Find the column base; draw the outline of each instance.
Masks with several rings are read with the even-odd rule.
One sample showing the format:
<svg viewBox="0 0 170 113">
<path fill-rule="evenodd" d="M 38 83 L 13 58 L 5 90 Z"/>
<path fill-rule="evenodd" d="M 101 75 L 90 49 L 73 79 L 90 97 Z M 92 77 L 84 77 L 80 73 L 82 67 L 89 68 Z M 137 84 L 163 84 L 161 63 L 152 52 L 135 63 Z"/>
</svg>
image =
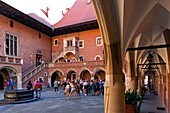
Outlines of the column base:
<svg viewBox="0 0 170 113">
<path fill-rule="evenodd" d="M 105 86 L 104 102 L 105 113 L 125 113 L 125 87 L 124 85 L 114 84 L 116 85 Z"/>
</svg>

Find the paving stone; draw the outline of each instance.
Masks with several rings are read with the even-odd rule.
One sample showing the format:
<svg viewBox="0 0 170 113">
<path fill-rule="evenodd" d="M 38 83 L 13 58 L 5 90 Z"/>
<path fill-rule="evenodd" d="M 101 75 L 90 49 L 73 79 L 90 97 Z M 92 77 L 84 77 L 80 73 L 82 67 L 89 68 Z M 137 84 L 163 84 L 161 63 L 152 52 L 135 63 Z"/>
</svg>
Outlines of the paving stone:
<svg viewBox="0 0 170 113">
<path fill-rule="evenodd" d="M 82 98 L 78 99 L 74 99 L 74 96 L 72 95 L 70 100 L 66 100 L 65 96 L 61 90 L 61 92 L 56 94 L 53 90 L 55 90 L 52 88 L 50 88 L 47 90 L 42 91 L 42 95 L 41 99 L 38 100 L 33 102 L 27 103 L 18 104 L 14 104 L 0 105 L 0 113 L 37 113 L 104 113 L 104 100 L 103 96 L 83 96 L 82 94 Z M 0 94 L 0 99 L 4 98 L 3 97 L 2 90 Z"/>
</svg>

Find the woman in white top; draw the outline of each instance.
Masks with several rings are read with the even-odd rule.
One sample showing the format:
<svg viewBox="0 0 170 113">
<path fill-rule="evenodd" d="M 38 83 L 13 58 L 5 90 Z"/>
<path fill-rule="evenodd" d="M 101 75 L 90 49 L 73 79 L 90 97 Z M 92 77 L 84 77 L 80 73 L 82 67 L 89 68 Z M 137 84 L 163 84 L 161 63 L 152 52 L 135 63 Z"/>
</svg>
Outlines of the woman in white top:
<svg viewBox="0 0 170 113">
<path fill-rule="evenodd" d="M 76 85 L 77 84 L 73 81 L 70 83 L 71 91 L 69 95 L 69 97 L 68 100 L 74 91 L 74 98 L 77 98 Z"/>
</svg>

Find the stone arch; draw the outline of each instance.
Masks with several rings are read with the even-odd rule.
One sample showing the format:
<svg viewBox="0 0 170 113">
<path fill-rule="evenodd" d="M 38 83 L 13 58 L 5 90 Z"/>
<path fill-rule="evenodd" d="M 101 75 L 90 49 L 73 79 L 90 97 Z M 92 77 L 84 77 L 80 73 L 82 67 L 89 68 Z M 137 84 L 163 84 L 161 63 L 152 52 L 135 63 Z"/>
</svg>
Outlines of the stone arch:
<svg viewBox="0 0 170 113">
<path fill-rule="evenodd" d="M 105 80 L 105 73 L 106 73 L 104 68 L 100 67 L 98 68 L 96 68 L 93 73 L 92 76 L 93 74 L 93 79 L 97 79 L 100 80 L 98 79 Z"/>
<path fill-rule="evenodd" d="M 102 60 L 102 57 L 100 55 L 96 55 L 94 59 L 96 61 Z"/>
<path fill-rule="evenodd" d="M 77 60 L 76 55 L 75 54 L 71 52 L 67 52 L 64 56 L 64 58 L 66 61 L 67 62 L 72 62 L 72 60 Z"/>
<path fill-rule="evenodd" d="M 54 62 L 60 63 L 61 62 L 65 62 L 65 61 L 64 57 L 61 57 L 55 60 L 57 61 Z"/>
<path fill-rule="evenodd" d="M 17 88 L 18 78 L 20 77 L 17 76 L 18 72 L 16 69 L 10 66 L 4 66 L 0 67 L 0 90 L 2 90 L 4 86 L 4 81 L 7 80 L 13 79 L 15 82 L 15 83 L 14 87 Z"/>
<path fill-rule="evenodd" d="M 79 75 L 80 79 L 87 80 L 91 80 L 91 74 L 89 70 L 87 69 L 83 69 L 80 73 Z"/>
<path fill-rule="evenodd" d="M 72 58 L 76 59 L 76 55 L 72 52 L 65 52 L 67 53 L 63 52 L 61 53 L 52 61 L 53 63 L 58 62 L 65 62 L 66 60 L 70 60 Z"/>
<path fill-rule="evenodd" d="M 8 66 L 2 66 L 1 65 L 0 70 L 4 68 L 7 68 L 12 70 L 16 73 L 18 73 L 18 72 L 14 67 Z"/>
<path fill-rule="evenodd" d="M 64 79 L 67 80 L 72 80 L 77 79 L 77 71 L 76 70 L 71 68 L 72 69 L 68 69 L 65 74 Z"/>
<path fill-rule="evenodd" d="M 88 70 L 92 76 L 92 73 L 88 68 L 84 67 L 79 71 L 78 76 L 80 79 L 80 74 L 83 72 L 81 71 Z"/>
<path fill-rule="evenodd" d="M 50 86 L 52 86 L 52 88 L 54 84 L 53 84 L 55 80 L 61 81 L 60 82 L 60 86 L 63 82 L 64 78 L 64 74 L 62 70 L 58 69 L 53 69 L 55 70 L 51 71 L 49 77 L 50 75 L 50 81 L 49 79 L 50 84 L 49 82 Z"/>
<path fill-rule="evenodd" d="M 60 71 L 63 75 L 65 75 L 63 71 L 61 69 L 55 68 L 57 69 L 52 70 L 49 75 L 51 78 L 52 74 L 56 71 Z"/>
</svg>

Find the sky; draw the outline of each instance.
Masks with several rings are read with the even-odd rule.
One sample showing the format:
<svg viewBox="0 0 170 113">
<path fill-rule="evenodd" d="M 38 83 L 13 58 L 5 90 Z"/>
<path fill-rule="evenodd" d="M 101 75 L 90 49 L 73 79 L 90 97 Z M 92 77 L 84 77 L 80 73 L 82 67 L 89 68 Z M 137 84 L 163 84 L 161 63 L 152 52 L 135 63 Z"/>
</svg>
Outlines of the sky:
<svg viewBox="0 0 170 113">
<path fill-rule="evenodd" d="M 17 9 L 26 14 L 32 13 L 36 13 L 39 16 L 43 18 L 49 22 L 49 23 L 53 25 L 54 24 L 59 21 L 63 17 L 62 15 L 62 11 L 66 12 L 66 8 L 71 8 L 75 2 L 77 0 L 0 0 L 2 1 Z M 49 7 L 50 11 L 49 9 L 49 17 L 47 18 L 43 12 L 42 14 L 42 11 L 40 9 L 46 10 L 46 7 Z"/>
</svg>

